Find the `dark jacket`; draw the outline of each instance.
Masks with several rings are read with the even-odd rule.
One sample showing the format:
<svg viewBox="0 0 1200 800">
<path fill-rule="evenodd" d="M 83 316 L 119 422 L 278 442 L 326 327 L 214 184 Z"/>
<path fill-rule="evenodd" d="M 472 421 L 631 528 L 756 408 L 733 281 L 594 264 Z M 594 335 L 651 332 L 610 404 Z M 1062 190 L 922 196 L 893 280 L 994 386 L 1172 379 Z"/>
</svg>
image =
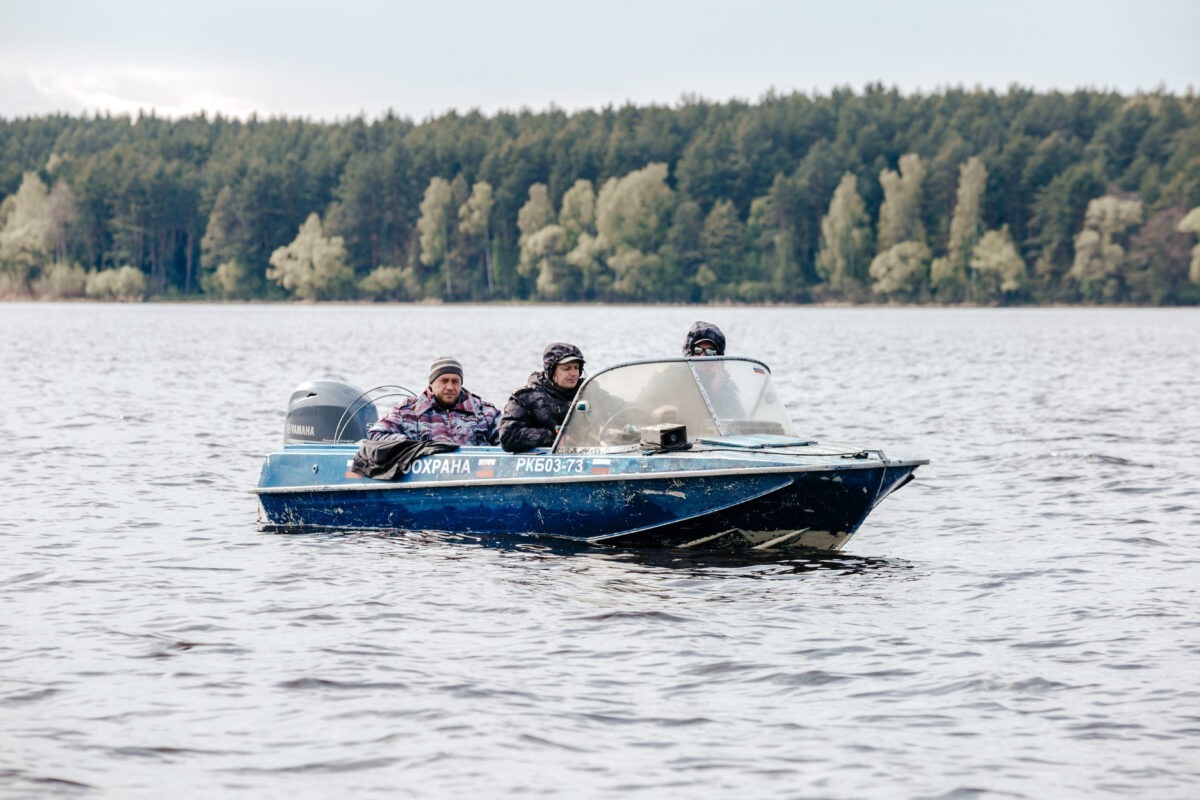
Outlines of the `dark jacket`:
<svg viewBox="0 0 1200 800">
<path fill-rule="evenodd" d="M 499 428 L 501 447 L 510 452 L 521 452 L 552 445 L 575 397 L 577 389 L 564 390 L 555 385 L 550 378 L 561 361 L 568 358 L 583 359 L 579 349 L 571 345 L 556 343 L 547 347 L 543 357 L 544 371 L 531 374 L 526 385 L 513 393 L 504 409 Z"/>
<path fill-rule="evenodd" d="M 717 355 L 725 355 L 726 339 L 722 331 L 714 324 L 701 321 L 697 321 L 692 325 L 687 334 L 683 348 L 683 354 L 691 357 L 693 348 L 698 341 L 709 340 L 715 343 L 717 347 Z"/>
<path fill-rule="evenodd" d="M 386 441 L 363 440 L 352 462 L 352 470 L 367 477 L 385 480 L 396 480 L 408 472 L 414 462 L 424 456 L 452 451 L 458 449 L 458 445 L 445 442 L 431 441 L 417 441 L 402 439 L 394 439 Z"/>
</svg>

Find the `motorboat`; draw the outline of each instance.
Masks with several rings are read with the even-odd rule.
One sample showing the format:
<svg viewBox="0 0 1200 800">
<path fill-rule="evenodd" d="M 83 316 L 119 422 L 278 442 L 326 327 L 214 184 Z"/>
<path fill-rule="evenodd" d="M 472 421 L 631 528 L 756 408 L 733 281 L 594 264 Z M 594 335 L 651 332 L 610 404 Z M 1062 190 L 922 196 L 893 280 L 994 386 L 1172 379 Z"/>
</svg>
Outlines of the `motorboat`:
<svg viewBox="0 0 1200 800">
<path fill-rule="evenodd" d="M 322 380 L 298 387 L 289 404 L 283 448 L 266 456 L 256 492 L 260 505 L 260 527 L 270 531 L 326 529 L 440 531 L 488 537 L 548 537 L 609 546 L 723 549 L 841 549 L 881 500 L 910 481 L 925 459 L 891 457 L 877 449 L 819 443 L 797 434 L 765 363 L 751 358 L 722 357 L 639 360 L 605 368 L 584 380 L 552 446 L 513 454 L 496 447 L 467 446 L 417 459 L 395 480 L 374 480 L 354 471 L 354 457 L 367 428 L 377 417 L 378 391 L 362 392 L 347 384 Z"/>
</svg>

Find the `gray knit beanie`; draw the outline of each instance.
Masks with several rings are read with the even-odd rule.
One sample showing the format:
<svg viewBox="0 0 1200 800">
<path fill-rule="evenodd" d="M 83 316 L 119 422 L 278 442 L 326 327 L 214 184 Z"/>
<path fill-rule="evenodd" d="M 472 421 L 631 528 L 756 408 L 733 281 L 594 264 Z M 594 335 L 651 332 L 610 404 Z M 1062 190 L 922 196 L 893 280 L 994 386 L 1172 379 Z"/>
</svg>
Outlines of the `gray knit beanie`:
<svg viewBox="0 0 1200 800">
<path fill-rule="evenodd" d="M 457 374 L 461 379 L 463 375 L 462 365 L 454 357 L 444 356 L 434 361 L 430 369 L 429 382 L 430 386 L 439 376 L 446 374 Z"/>
</svg>

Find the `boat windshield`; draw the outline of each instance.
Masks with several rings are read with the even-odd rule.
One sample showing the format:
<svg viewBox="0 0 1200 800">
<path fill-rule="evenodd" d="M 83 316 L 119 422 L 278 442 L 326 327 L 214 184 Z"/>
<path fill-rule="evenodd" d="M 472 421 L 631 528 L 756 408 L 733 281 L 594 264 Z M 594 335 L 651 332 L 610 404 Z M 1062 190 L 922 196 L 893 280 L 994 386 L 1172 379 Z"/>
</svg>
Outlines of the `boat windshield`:
<svg viewBox="0 0 1200 800">
<path fill-rule="evenodd" d="M 662 424 L 685 424 L 688 440 L 742 434 L 773 434 L 795 436 L 794 429 L 772 383 L 768 367 L 759 362 L 745 359 L 721 357 L 628 363 L 597 373 L 583 386 L 565 424 L 556 450 L 566 452 L 628 446 L 640 442 L 642 428 Z"/>
</svg>

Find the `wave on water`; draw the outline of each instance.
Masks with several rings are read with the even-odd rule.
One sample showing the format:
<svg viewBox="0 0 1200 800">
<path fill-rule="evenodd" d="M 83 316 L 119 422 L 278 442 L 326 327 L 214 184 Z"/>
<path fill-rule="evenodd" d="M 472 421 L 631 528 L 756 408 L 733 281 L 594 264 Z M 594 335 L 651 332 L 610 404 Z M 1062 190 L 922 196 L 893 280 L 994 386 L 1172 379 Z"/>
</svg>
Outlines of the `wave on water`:
<svg viewBox="0 0 1200 800">
<path fill-rule="evenodd" d="M 7 304 L 0 315 L 0 344 L 0 421 L 10 451 L 0 462 L 0 528 L 6 548 L 0 570 L 0 793 L 23 797 L 429 797 L 766 798 L 1185 797 L 1199 796 L 1196 587 L 1200 585 L 1200 406 L 1180 400 L 1200 395 L 1200 317 L 1194 310 L 739 307 L 284 305 Z M 506 539 L 427 532 L 317 530 L 280 536 L 258 530 L 253 489 L 263 457 L 278 447 L 289 391 L 306 380 L 339 376 L 361 386 L 420 382 L 436 356 L 459 356 L 471 390 L 498 404 L 536 368 L 546 341 L 573 341 L 599 366 L 677 350 L 694 319 L 714 319 L 728 333 L 731 352 L 765 358 L 801 431 L 933 461 L 879 507 L 840 554 L 619 549 L 544 539 Z"/>
</svg>

